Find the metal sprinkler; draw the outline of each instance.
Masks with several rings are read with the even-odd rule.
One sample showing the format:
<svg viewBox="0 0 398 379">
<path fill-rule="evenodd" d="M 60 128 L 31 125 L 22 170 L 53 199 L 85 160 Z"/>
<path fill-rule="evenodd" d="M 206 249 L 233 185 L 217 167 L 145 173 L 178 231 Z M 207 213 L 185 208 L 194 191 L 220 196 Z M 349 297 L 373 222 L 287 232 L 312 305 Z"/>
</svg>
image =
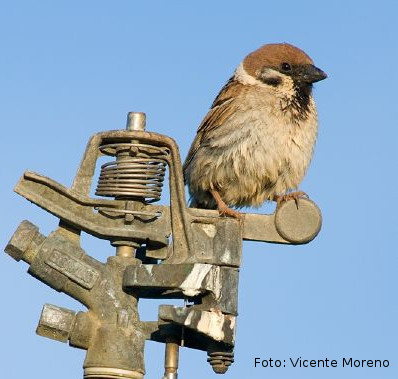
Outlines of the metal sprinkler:
<svg viewBox="0 0 398 379">
<path fill-rule="evenodd" d="M 321 212 L 311 200 L 301 199 L 298 209 L 293 200 L 282 204 L 274 214 L 246 214 L 242 220 L 219 216 L 217 211 L 188 208 L 186 204 L 181 161 L 177 144 L 171 137 L 145 131 L 145 113 L 129 112 L 126 129 L 96 133 L 89 141 L 71 188 L 66 187 L 49 178 L 30 171 L 24 173 L 15 188 L 15 192 L 59 218 L 59 227 L 47 237 L 39 232 L 39 228 L 28 221 L 23 221 L 12 236 L 4 251 L 17 261 L 22 260 L 29 264 L 28 273 L 49 286 L 74 298 L 87 307 L 87 312 L 78 312 L 48 304 L 44 306 L 36 333 L 88 351 L 84 362 L 84 378 L 129 379 L 142 379 L 145 373 L 144 356 L 145 340 L 151 340 L 165 344 L 165 370 L 163 379 L 177 379 L 179 347 L 184 347 L 206 351 L 210 365 L 217 374 L 225 373 L 234 360 L 234 352 L 238 302 L 238 282 L 243 240 L 288 244 L 305 244 L 315 238 L 321 227 Z M 104 264 L 87 254 L 80 246 L 81 231 L 109 241 L 116 251 Z M 185 306 L 159 305 L 158 320 L 147 322 L 140 321 L 137 307 L 140 298 L 163 299 L 185 299 Z M 96 197 L 90 196 L 97 159 L 104 155 L 110 157 L 110 161 L 102 165 L 96 190 Z M 154 205 L 161 197 L 166 170 L 169 178 L 170 205 Z"/>
</svg>

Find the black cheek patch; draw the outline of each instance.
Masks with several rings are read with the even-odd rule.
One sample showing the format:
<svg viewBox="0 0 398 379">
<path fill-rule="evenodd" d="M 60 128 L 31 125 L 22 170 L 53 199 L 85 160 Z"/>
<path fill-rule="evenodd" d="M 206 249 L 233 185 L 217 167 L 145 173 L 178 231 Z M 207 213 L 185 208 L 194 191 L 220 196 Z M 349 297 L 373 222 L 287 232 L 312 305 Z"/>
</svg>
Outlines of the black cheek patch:
<svg viewBox="0 0 398 379">
<path fill-rule="evenodd" d="M 263 82 L 265 84 L 270 85 L 274 87 L 275 87 L 279 86 L 282 82 L 282 79 L 279 77 L 268 77 L 264 78 L 260 77 L 261 82 Z"/>
</svg>

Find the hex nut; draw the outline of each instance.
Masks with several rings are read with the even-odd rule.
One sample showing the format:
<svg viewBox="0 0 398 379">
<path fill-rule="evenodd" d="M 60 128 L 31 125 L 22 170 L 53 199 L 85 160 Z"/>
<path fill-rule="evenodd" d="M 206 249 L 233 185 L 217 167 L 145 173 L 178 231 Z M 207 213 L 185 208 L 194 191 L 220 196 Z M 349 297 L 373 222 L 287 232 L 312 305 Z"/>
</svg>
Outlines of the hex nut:
<svg viewBox="0 0 398 379">
<path fill-rule="evenodd" d="M 39 228 L 27 220 L 23 220 L 16 230 L 9 241 L 5 249 L 5 252 L 17 261 L 20 261 L 29 247 L 36 235 L 39 234 Z"/>
<path fill-rule="evenodd" d="M 45 304 L 43 308 L 42 312 L 36 332 L 38 335 L 63 342 L 67 342 L 69 338 L 70 334 L 74 327 L 76 314 L 71 310 L 59 307 L 49 304 Z"/>
</svg>

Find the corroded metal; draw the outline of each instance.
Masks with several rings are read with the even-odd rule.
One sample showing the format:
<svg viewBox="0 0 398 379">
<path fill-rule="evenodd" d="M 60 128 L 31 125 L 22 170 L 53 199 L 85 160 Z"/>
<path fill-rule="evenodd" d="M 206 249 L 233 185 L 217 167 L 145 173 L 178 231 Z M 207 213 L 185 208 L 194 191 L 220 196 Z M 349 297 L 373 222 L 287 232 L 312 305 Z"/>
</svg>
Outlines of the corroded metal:
<svg viewBox="0 0 398 379">
<path fill-rule="evenodd" d="M 164 298 L 195 298 L 200 297 L 202 305 L 210 309 L 219 310 L 224 313 L 237 315 L 237 298 L 238 278 L 239 272 L 237 268 L 203 263 L 171 264 L 143 264 L 127 267 L 124 276 L 123 284 L 126 290 L 133 289 L 141 298 L 155 298 L 159 299 Z"/>
<path fill-rule="evenodd" d="M 49 304 L 45 304 L 43 308 L 42 312 L 36 332 L 38 335 L 60 341 L 61 342 L 67 342 L 72 331 L 74 327 L 76 317 L 76 313 L 70 310 Z"/>
<path fill-rule="evenodd" d="M 52 305 L 45 305 L 37 330 L 38 334 L 64 342 L 87 351 L 84 369 L 84 378 L 119 378 L 141 379 L 144 375 L 144 342 L 150 340 L 165 343 L 165 379 L 177 379 L 179 345 L 206 351 L 209 357 L 208 361 L 216 373 L 224 373 L 233 361 L 238 307 L 238 281 L 242 255 L 242 240 L 248 240 L 287 244 L 301 244 L 310 242 L 319 232 L 322 220 L 320 210 L 310 199 L 300 199 L 298 208 L 293 200 L 281 205 L 274 214 L 245 214 L 241 220 L 219 216 L 218 211 L 187 208 L 185 197 L 181 162 L 177 145 L 170 137 L 145 131 L 145 115 L 135 112 L 128 115 L 127 129 L 98 133 L 90 139 L 71 188 L 66 187 L 42 175 L 26 171 L 15 187 L 16 192 L 60 219 L 59 228 L 45 238 L 36 226 L 27 221 L 22 222 L 4 250 L 17 261 L 22 260 L 29 264 L 29 273 L 46 284 L 75 298 L 88 308 L 87 312 L 75 312 Z M 116 256 L 111 256 L 104 265 L 87 254 L 80 246 L 80 231 L 109 241 L 116 249 Z M 158 319 L 150 322 L 140 322 L 137 308 L 138 298 L 183 299 L 188 305 L 181 307 L 160 305 Z M 97 159 L 103 155 L 114 157 L 116 161 L 104 165 L 100 176 L 97 194 L 113 198 L 90 197 Z M 153 201 L 160 198 L 163 178 L 168 169 L 170 205 L 154 205 Z"/>
<path fill-rule="evenodd" d="M 75 315 L 74 312 L 50 305 L 45 306 L 38 327 L 38 334 L 62 341 L 70 340 L 70 344 L 87 350 L 84 368 L 87 373 L 86 378 L 96 377 L 102 372 L 101 377 L 112 377 L 109 369 L 123 371 L 127 375 L 116 377 L 135 378 L 143 377 L 144 371 L 144 348 L 145 334 L 141 329 L 137 308 L 137 298 L 124 292 L 122 286 L 122 276 L 126 267 L 136 262 L 135 258 L 119 257 L 120 256 L 109 257 L 106 265 L 85 254 L 82 248 L 67 238 L 61 230 L 54 231 L 47 238 L 38 232 L 38 228 L 25 220 L 18 228 L 5 249 L 7 253 L 19 250 L 19 258 L 29 264 L 28 273 L 58 291 L 66 293 L 86 306 L 89 311 Z M 31 242 L 23 244 L 18 243 L 22 238 Z"/>
</svg>

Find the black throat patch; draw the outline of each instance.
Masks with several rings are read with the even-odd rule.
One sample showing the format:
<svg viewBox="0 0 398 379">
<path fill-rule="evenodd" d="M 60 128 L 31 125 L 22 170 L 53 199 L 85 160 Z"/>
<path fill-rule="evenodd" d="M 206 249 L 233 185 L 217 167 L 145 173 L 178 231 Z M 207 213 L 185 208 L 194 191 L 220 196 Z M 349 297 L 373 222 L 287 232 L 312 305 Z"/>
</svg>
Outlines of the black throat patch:
<svg viewBox="0 0 398 379">
<path fill-rule="evenodd" d="M 294 89 L 295 89 L 295 93 L 291 99 L 289 106 L 294 121 L 300 121 L 304 120 L 308 118 L 309 108 L 311 98 L 312 90 L 312 83 L 295 82 Z"/>
</svg>

